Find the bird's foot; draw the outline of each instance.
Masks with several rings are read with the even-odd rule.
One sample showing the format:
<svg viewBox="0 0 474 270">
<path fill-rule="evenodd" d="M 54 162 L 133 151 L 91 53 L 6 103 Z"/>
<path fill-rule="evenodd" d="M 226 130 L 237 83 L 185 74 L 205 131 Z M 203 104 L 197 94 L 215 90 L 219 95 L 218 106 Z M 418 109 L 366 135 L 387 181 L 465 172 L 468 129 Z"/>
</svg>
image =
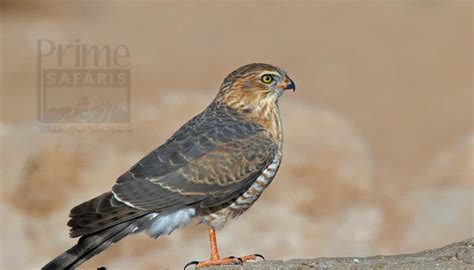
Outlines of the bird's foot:
<svg viewBox="0 0 474 270">
<path fill-rule="evenodd" d="M 253 254 L 249 255 L 238 257 L 239 260 L 243 262 L 249 261 L 256 260 L 259 258 L 261 258 L 264 262 L 265 260 L 265 259 L 262 255 L 258 254 Z"/>
<path fill-rule="evenodd" d="M 248 255 L 240 257 L 236 257 L 232 256 L 220 259 L 214 259 L 198 262 L 200 261 L 193 261 L 187 264 L 184 268 L 185 269 L 189 266 L 194 265 L 198 268 L 210 266 L 224 265 L 228 265 L 233 264 L 240 265 L 247 261 L 253 260 L 257 260 L 259 258 L 265 260 L 263 256 L 259 254 L 251 254 L 253 255 Z"/>
<path fill-rule="evenodd" d="M 241 264 L 244 262 L 238 258 L 232 257 L 226 257 L 228 258 L 218 259 L 212 259 L 205 261 L 200 261 L 202 262 L 197 261 L 193 261 L 188 263 L 184 268 L 185 270 L 188 266 L 195 265 L 196 265 L 196 268 L 198 268 L 210 266 L 221 265 L 237 264 Z"/>
</svg>

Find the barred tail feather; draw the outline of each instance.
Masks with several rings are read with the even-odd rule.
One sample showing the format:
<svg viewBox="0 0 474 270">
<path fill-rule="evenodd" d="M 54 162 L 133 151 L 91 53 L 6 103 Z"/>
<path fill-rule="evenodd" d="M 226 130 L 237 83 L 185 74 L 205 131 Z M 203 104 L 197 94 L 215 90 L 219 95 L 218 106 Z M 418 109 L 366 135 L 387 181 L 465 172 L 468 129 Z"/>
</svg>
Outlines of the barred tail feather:
<svg viewBox="0 0 474 270">
<path fill-rule="evenodd" d="M 84 262 L 102 251 L 112 244 L 120 240 L 135 231 L 137 227 L 136 221 L 128 221 L 100 231 L 91 235 L 82 236 L 76 245 L 66 251 L 58 256 L 42 268 L 44 270 L 69 269 L 74 269 Z"/>
<path fill-rule="evenodd" d="M 113 194 L 109 192 L 101 195 L 72 209 L 68 224 L 71 228 L 71 237 L 81 236 L 77 244 L 58 256 L 42 268 L 44 270 L 67 269 L 74 269 L 87 260 L 106 249 L 106 248 L 130 234 L 136 233 L 145 230 L 149 236 L 156 238 L 164 234 L 169 234 L 176 229 L 185 226 L 196 215 L 196 210 L 192 207 L 187 207 L 159 212 L 152 212 L 134 209 L 120 202 L 114 200 Z"/>
</svg>

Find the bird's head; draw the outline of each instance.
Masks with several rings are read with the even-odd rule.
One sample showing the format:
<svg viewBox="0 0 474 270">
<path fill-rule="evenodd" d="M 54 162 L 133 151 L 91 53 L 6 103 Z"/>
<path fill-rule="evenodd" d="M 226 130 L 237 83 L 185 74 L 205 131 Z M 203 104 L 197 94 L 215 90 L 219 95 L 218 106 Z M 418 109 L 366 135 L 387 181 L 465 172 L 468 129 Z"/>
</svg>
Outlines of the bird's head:
<svg viewBox="0 0 474 270">
<path fill-rule="evenodd" d="M 248 110 L 257 110 L 262 106 L 266 104 L 277 104 L 278 99 L 286 89 L 295 91 L 295 83 L 290 79 L 285 70 L 268 64 L 258 63 L 245 65 L 239 68 L 230 73 L 225 79 L 220 88 L 217 98 L 219 101 L 224 102 L 232 107 Z"/>
</svg>

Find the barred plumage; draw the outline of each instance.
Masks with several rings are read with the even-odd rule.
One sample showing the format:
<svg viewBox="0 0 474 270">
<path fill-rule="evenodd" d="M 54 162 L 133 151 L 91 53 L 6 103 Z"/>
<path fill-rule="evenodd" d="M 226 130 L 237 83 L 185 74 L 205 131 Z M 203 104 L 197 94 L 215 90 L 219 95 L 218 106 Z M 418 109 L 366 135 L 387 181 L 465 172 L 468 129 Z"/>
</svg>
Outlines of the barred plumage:
<svg viewBox="0 0 474 270">
<path fill-rule="evenodd" d="M 69 223 L 71 237 L 81 237 L 77 245 L 60 255 L 42 269 L 58 269 L 75 268 L 83 262 L 129 234 L 145 231 L 153 238 L 185 226 L 194 217 L 210 226 L 211 241 L 214 241 L 211 261 L 199 265 L 220 264 L 228 261 L 219 259 L 215 242 L 214 228 L 222 228 L 228 219 L 240 215 L 254 203 L 273 179 L 280 165 L 282 154 L 282 127 L 279 114 L 278 99 L 285 89 L 294 89 L 294 83 L 282 69 L 266 64 L 249 64 L 234 71 L 225 78 L 215 99 L 203 112 L 194 117 L 173 134 L 166 142 L 147 155 L 130 169 L 118 178 L 112 190 L 77 206 L 71 210 Z"/>
</svg>

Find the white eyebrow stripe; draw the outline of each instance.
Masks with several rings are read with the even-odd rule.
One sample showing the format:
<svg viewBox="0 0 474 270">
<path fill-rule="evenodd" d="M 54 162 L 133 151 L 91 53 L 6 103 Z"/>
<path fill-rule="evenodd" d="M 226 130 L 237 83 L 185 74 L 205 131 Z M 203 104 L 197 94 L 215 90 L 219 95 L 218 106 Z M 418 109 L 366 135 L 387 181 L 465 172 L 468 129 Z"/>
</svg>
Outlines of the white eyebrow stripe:
<svg viewBox="0 0 474 270">
<path fill-rule="evenodd" d="M 280 73 L 275 71 L 264 71 L 260 73 L 259 76 L 260 77 L 266 74 L 275 75 L 279 77 L 280 78 L 282 77 Z"/>
</svg>

